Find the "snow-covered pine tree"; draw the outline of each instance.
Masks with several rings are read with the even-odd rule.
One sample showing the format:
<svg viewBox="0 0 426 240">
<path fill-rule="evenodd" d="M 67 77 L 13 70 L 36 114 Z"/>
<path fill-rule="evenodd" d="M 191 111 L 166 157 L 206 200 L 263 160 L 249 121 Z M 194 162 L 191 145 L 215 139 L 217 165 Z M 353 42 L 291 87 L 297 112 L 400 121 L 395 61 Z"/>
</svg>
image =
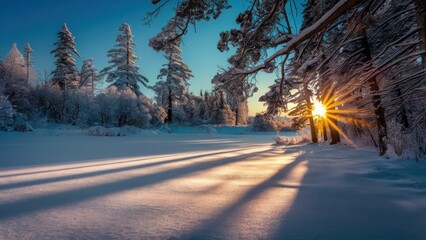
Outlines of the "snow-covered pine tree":
<svg viewBox="0 0 426 240">
<path fill-rule="evenodd" d="M 182 104 L 187 101 L 188 89 L 188 80 L 193 77 L 192 72 L 188 66 L 184 62 L 181 56 L 182 52 L 180 46 L 181 42 L 181 38 L 177 35 L 176 30 L 179 26 L 178 22 L 172 19 L 163 29 L 160 34 L 150 40 L 150 46 L 155 49 L 155 42 L 159 39 L 165 39 L 166 44 L 163 46 L 162 50 L 164 51 L 165 57 L 168 61 L 160 71 L 158 78 L 163 80 L 168 91 L 167 106 L 167 122 L 173 122 L 173 104 Z"/>
<path fill-rule="evenodd" d="M 25 93 L 29 91 L 29 86 L 26 80 L 26 65 L 24 57 L 18 49 L 16 43 L 14 43 L 9 53 L 5 59 L 2 64 L 4 71 L 3 81 L 3 85 L 5 93 L 9 98 L 10 101 L 14 104 L 22 98 Z"/>
<path fill-rule="evenodd" d="M 27 75 L 26 74 L 26 63 L 24 57 L 20 51 L 18 50 L 17 45 L 18 44 L 14 43 L 6 58 L 2 63 L 6 73 L 6 78 L 12 81 L 21 80 L 25 80 Z"/>
<path fill-rule="evenodd" d="M 158 80 L 154 86 L 150 86 L 150 90 L 151 88 L 153 90 L 155 94 L 154 99 L 157 105 L 162 107 L 163 109 L 167 109 L 168 105 L 168 92 L 166 82 L 162 80 Z"/>
<path fill-rule="evenodd" d="M 287 107 L 288 99 L 290 95 L 290 87 L 286 84 L 281 84 L 281 83 L 280 79 L 277 79 L 273 85 L 269 86 L 270 90 L 259 98 L 259 102 L 263 102 L 265 103 L 263 104 L 267 106 L 266 115 L 276 116 L 280 114 L 280 112 L 285 112 L 287 111 Z"/>
<path fill-rule="evenodd" d="M 34 69 L 32 67 L 33 61 L 31 55 L 33 51 L 33 50 L 28 42 L 25 47 L 25 53 L 24 51 L 25 56 L 26 72 L 26 79 L 28 83 L 31 87 L 35 87 L 36 84 L 35 73 Z"/>
<path fill-rule="evenodd" d="M 115 47 L 109 50 L 107 55 L 110 59 L 109 61 L 110 65 L 102 70 L 101 75 L 106 77 L 106 82 L 112 82 L 111 86 L 115 86 L 120 91 L 125 91 L 128 89 L 135 93 L 137 96 L 142 95 L 140 90 L 139 83 L 146 87 L 148 82 L 147 78 L 139 73 L 139 67 L 135 63 L 135 61 L 140 59 L 134 52 L 133 48 L 137 47 L 133 40 L 134 36 L 133 35 L 129 24 L 123 23 L 119 28 L 120 33 L 117 37 Z"/>
<path fill-rule="evenodd" d="M 248 122 L 248 104 L 247 99 L 252 96 L 253 93 L 257 91 L 257 88 L 253 86 L 254 85 L 247 82 L 247 77 L 239 75 L 235 75 L 235 69 L 232 68 L 222 73 L 218 74 L 212 79 L 212 83 L 215 87 L 215 89 L 221 92 L 226 95 L 226 104 L 229 105 L 235 116 L 235 121 L 232 125 L 246 125 Z"/>
<path fill-rule="evenodd" d="M 52 84 L 59 86 L 60 90 L 71 89 L 77 89 L 79 81 L 79 75 L 76 66 L 76 62 L 73 57 L 73 53 L 78 56 L 80 56 L 76 48 L 74 37 L 67 27 L 65 22 L 61 30 L 57 33 L 58 39 L 54 44 L 56 48 L 50 52 L 53 54 L 56 59 L 55 64 L 56 68 L 52 73 L 53 75 L 52 80 Z"/>
<path fill-rule="evenodd" d="M 82 70 L 81 68 L 80 77 L 79 88 L 83 90 L 87 94 L 94 95 L 95 85 L 100 79 L 97 73 L 97 69 L 94 66 L 94 64 L 93 59 L 83 60 Z"/>
</svg>

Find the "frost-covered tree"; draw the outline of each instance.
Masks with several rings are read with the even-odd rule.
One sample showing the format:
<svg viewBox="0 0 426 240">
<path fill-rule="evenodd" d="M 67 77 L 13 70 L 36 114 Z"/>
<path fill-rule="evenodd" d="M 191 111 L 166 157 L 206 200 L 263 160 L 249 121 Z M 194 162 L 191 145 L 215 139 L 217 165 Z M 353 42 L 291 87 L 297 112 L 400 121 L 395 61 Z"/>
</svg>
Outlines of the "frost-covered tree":
<svg viewBox="0 0 426 240">
<path fill-rule="evenodd" d="M 160 71 L 158 78 L 164 81 L 157 84 L 160 86 L 165 86 L 167 90 L 167 115 L 168 113 L 167 122 L 173 122 L 173 104 L 185 103 L 189 100 L 187 99 L 188 91 L 188 80 L 193 77 L 192 72 L 188 66 L 184 62 L 181 56 L 182 52 L 180 46 L 181 42 L 181 38 L 176 36 L 176 29 L 180 28 L 178 22 L 175 20 L 171 20 L 160 34 L 150 40 L 150 46 L 155 49 L 155 42 L 162 41 L 166 42 L 162 49 L 168 62 Z M 156 94 L 163 96 L 165 91 L 160 89 Z"/>
<path fill-rule="evenodd" d="M 93 59 L 89 59 L 84 61 L 83 62 L 82 68 L 80 72 L 80 77 L 79 88 L 83 90 L 88 94 L 93 95 L 94 95 L 95 85 L 100 79 L 97 73 L 97 69 L 94 66 L 94 64 Z"/>
<path fill-rule="evenodd" d="M 33 51 L 33 50 L 28 42 L 25 47 L 25 53 L 24 51 L 25 56 L 26 74 L 26 79 L 29 85 L 33 87 L 35 87 L 36 83 L 35 72 L 32 66 L 33 66 L 33 60 L 31 55 Z"/>
<path fill-rule="evenodd" d="M 167 109 L 168 105 L 168 89 L 165 81 L 161 80 L 160 80 L 156 82 L 154 86 L 150 86 L 150 90 L 151 89 L 154 91 L 155 95 L 154 94 L 154 99 L 157 105 L 163 107 L 161 108 Z"/>
<path fill-rule="evenodd" d="M 2 64 L 5 70 L 6 75 L 6 79 L 7 78 L 13 81 L 14 80 L 25 80 L 27 75 L 26 72 L 26 63 L 24 57 L 20 51 L 18 50 L 17 45 L 15 42 Z"/>
<path fill-rule="evenodd" d="M 30 87 L 27 81 L 26 65 L 24 57 L 18 49 L 16 43 L 14 43 L 6 58 L 2 63 L 3 73 L 3 81 L 4 93 L 8 96 L 10 101 L 15 104 L 22 99 L 25 94 L 29 91 Z"/>
<path fill-rule="evenodd" d="M 223 92 L 226 96 L 226 102 L 229 106 L 235 115 L 235 121 L 232 125 L 246 125 L 248 122 L 248 98 L 252 96 L 253 93 L 257 91 L 257 88 L 247 82 L 247 77 L 238 75 L 235 78 L 235 74 L 232 69 L 229 70 L 224 72 L 216 75 L 212 80 L 212 82 L 216 90 Z"/>
<path fill-rule="evenodd" d="M 113 49 L 109 50 L 107 55 L 110 59 L 109 61 L 110 65 L 102 70 L 101 73 L 102 76 L 106 76 L 106 81 L 112 83 L 109 87 L 114 86 L 120 91 L 125 91 L 129 89 L 137 95 L 142 95 L 140 90 L 139 83 L 146 87 L 148 82 L 147 78 L 139 73 L 139 68 L 136 64 L 135 61 L 139 60 L 135 53 L 133 49 L 138 46 L 133 42 L 133 35 L 130 27 L 128 23 L 123 23 L 119 28 L 120 33 L 116 39 L 116 43 Z"/>
<path fill-rule="evenodd" d="M 266 113 L 267 115 L 276 116 L 280 114 L 281 112 L 285 112 L 287 111 L 287 107 L 288 99 L 290 95 L 290 87 L 286 84 L 281 84 L 280 80 L 278 78 L 273 85 L 269 86 L 270 90 L 259 98 L 259 102 L 264 102 L 264 103 L 267 107 Z"/>
<path fill-rule="evenodd" d="M 51 52 L 56 59 L 55 64 L 55 70 L 51 73 L 53 74 L 52 81 L 52 85 L 58 85 L 61 90 L 70 89 L 77 89 L 79 81 L 79 75 L 76 66 L 76 62 L 73 55 L 80 56 L 77 50 L 74 37 L 70 31 L 65 22 L 61 30 L 57 34 L 58 40 L 54 43 L 55 47 Z"/>
<path fill-rule="evenodd" d="M 194 25 L 200 20 L 208 21 L 211 19 L 217 19 L 225 9 L 229 9 L 231 6 L 229 5 L 227 0 L 215 0 L 203 1 L 186 0 L 182 1 L 175 1 L 179 4 L 174 8 L 176 13 L 168 23 L 175 22 L 178 28 L 163 28 L 160 34 L 173 35 L 173 37 L 169 38 L 160 37 L 151 39 L 150 44 L 152 48 L 158 51 L 163 50 L 173 40 L 183 37 L 187 32 L 190 25 Z M 147 14 L 147 21 L 150 22 L 152 18 L 158 15 L 162 7 L 163 7 L 168 3 L 173 1 L 167 0 L 152 0 L 151 2 L 158 7 Z"/>
<path fill-rule="evenodd" d="M 11 125 L 13 121 L 13 117 L 14 117 L 16 113 L 7 97 L 0 93 L 0 130 L 6 130 L 8 126 L 10 126 Z"/>
</svg>

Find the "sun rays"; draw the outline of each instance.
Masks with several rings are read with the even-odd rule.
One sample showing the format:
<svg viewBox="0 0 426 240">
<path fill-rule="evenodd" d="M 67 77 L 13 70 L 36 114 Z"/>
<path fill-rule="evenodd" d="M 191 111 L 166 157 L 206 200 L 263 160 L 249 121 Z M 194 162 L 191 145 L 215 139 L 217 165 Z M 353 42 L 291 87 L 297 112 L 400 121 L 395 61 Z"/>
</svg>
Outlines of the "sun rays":
<svg viewBox="0 0 426 240">
<path fill-rule="evenodd" d="M 352 106 L 352 103 L 368 97 L 361 94 L 361 92 L 353 92 L 353 94 L 341 94 L 333 85 L 328 88 L 327 92 L 318 95 L 317 98 L 311 102 L 308 117 L 314 118 L 315 127 L 319 135 L 328 129 L 337 131 L 350 145 L 355 145 L 339 125 L 338 122 L 353 125 L 359 128 L 368 128 L 370 124 L 364 119 L 368 119 L 373 114 L 367 110 L 366 111 L 367 105 L 361 108 L 358 106 Z M 321 101 L 316 99 L 323 99 Z"/>
<path fill-rule="evenodd" d="M 317 101 L 316 100 L 313 104 L 312 115 L 315 117 L 326 117 L 326 108 L 321 102 Z"/>
</svg>

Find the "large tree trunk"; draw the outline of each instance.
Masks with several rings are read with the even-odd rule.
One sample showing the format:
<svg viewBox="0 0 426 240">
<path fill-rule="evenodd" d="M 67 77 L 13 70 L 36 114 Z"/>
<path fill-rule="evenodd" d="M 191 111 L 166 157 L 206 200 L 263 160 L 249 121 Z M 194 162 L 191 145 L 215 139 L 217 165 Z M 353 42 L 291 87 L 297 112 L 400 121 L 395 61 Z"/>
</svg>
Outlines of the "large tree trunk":
<svg viewBox="0 0 426 240">
<path fill-rule="evenodd" d="M 403 102 L 401 90 L 398 85 L 397 88 L 397 95 L 401 101 L 402 106 L 401 107 L 400 117 L 400 122 L 402 125 L 403 130 L 409 129 L 410 127 L 409 121 L 408 118 L 407 111 L 404 105 L 403 106 Z"/>
<path fill-rule="evenodd" d="M 328 113 L 329 110 L 335 110 L 335 107 L 331 108 L 327 108 L 327 117 L 331 123 L 330 122 L 329 127 L 331 139 L 330 145 L 334 145 L 338 143 L 340 143 L 341 139 L 340 140 L 340 135 L 337 129 L 335 128 L 338 128 L 338 123 L 336 114 Z M 334 105 L 334 101 L 331 101 L 330 105 L 332 106 Z M 333 96 L 334 96 L 334 94 L 330 95 Z"/>
<path fill-rule="evenodd" d="M 325 120 L 322 121 L 323 125 L 322 123 L 323 129 L 323 140 L 325 143 L 328 139 L 327 132 L 327 124 Z"/>
<path fill-rule="evenodd" d="M 307 104 L 309 116 L 308 117 L 309 122 L 310 126 L 311 137 L 312 143 L 318 143 L 318 138 L 315 123 L 312 112 L 313 108 L 312 104 L 310 100 L 310 93 L 306 80 L 305 80 L 303 84 L 303 95 L 305 100 Z"/>
<path fill-rule="evenodd" d="M 336 120 L 334 116 L 333 118 L 329 118 L 329 119 L 332 124 L 329 124 L 330 133 L 331 139 L 330 145 L 334 145 L 340 142 L 340 135 L 337 129 L 336 128 L 338 127 L 338 123 L 337 118 Z"/>
<path fill-rule="evenodd" d="M 368 80 L 368 82 L 372 96 L 374 111 L 376 122 L 377 127 L 378 135 L 379 155 L 381 156 L 385 154 L 387 150 L 386 137 L 387 139 L 387 129 L 385 115 L 385 110 L 381 103 L 381 96 L 378 94 L 379 88 L 376 77 L 373 77 Z M 362 32 L 362 46 L 364 49 L 367 62 L 372 59 L 371 52 L 370 53 L 368 38 L 365 29 Z"/>
<path fill-rule="evenodd" d="M 426 51 L 426 4 L 425 0 L 415 0 L 416 9 L 417 15 L 418 24 L 420 28 L 420 32 L 419 32 L 422 49 Z M 424 66 L 426 67 L 426 54 L 425 52 L 422 56 L 422 61 Z"/>
<path fill-rule="evenodd" d="M 239 105 L 238 105 L 235 111 L 235 115 L 236 117 L 235 122 L 235 126 L 238 126 L 239 112 Z"/>
<path fill-rule="evenodd" d="M 173 119 L 172 104 L 172 91 L 170 87 L 168 87 L 168 101 L 167 122 L 172 123 Z"/>
<path fill-rule="evenodd" d="M 310 127 L 311 135 L 312 143 L 318 143 L 318 138 L 316 129 L 315 124 L 314 118 L 311 115 L 309 118 Z"/>
</svg>

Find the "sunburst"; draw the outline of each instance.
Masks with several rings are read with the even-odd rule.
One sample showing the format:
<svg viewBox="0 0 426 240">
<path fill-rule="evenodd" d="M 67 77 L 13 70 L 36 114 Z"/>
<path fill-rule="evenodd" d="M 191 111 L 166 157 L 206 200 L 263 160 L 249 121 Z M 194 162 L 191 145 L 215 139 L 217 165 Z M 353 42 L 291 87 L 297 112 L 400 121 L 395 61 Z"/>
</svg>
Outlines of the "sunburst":
<svg viewBox="0 0 426 240">
<path fill-rule="evenodd" d="M 339 106 L 345 105 L 352 102 L 360 97 L 355 94 L 338 94 L 340 93 L 332 84 L 328 89 L 323 96 L 323 101 L 321 102 L 317 100 L 313 101 L 311 107 L 311 114 L 307 117 L 313 117 L 317 120 L 315 122 L 319 125 L 324 124 L 337 131 L 350 145 L 355 145 L 344 132 L 339 127 L 337 124 L 337 121 L 345 123 L 352 123 L 355 121 L 359 123 L 359 125 L 366 126 L 370 125 L 362 118 L 371 116 L 370 112 L 365 110 L 352 108 L 340 109 L 339 110 Z M 339 99 L 336 99 L 336 96 L 339 96 Z M 321 128 L 318 125 L 318 130 Z"/>
<path fill-rule="evenodd" d="M 315 101 L 313 104 L 312 115 L 315 117 L 319 117 L 323 118 L 327 116 L 326 115 L 327 111 L 325 106 L 320 102 L 319 101 Z"/>
</svg>

